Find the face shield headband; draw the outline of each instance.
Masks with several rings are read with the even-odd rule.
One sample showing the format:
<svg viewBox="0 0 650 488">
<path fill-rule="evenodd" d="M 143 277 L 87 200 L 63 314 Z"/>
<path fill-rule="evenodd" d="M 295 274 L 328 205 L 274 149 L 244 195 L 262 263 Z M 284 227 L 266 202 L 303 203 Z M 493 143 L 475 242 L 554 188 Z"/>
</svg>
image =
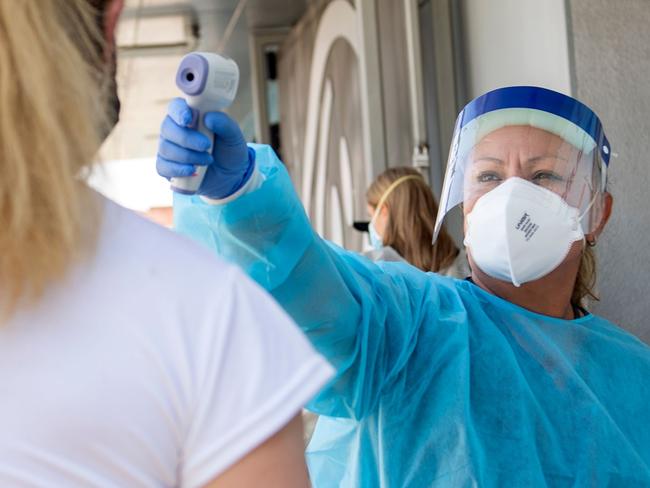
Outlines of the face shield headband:
<svg viewBox="0 0 650 488">
<path fill-rule="evenodd" d="M 508 87 L 492 91 L 470 102 L 459 115 L 453 136 L 434 235 L 434 241 L 448 212 L 460 203 L 469 204 L 510 177 L 517 176 L 556 192 L 571 205 L 585 211 L 598 195 L 605 191 L 608 167 L 611 150 L 600 121 L 593 111 L 577 100 L 551 90 L 535 87 Z M 512 152 L 517 154 L 517 162 L 513 164 Z"/>
</svg>

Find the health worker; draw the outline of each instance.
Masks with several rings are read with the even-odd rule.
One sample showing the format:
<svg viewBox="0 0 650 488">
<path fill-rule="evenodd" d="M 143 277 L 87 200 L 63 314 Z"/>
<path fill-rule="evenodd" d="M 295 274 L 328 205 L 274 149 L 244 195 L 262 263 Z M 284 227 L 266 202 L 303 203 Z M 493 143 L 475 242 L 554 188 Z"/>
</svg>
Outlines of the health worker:
<svg viewBox="0 0 650 488">
<path fill-rule="evenodd" d="M 268 146 L 246 146 L 237 125 L 224 114 L 207 114 L 204 122 L 217 134 L 214 154 L 206 155 L 207 139 L 187 128 L 188 110 L 182 101 L 173 101 L 163 127 L 157 170 L 166 177 L 188 175 L 196 164 L 210 162 L 200 196 L 175 198 L 176 227 L 242 268 L 273 295 L 292 316 L 319 351 L 337 368 L 336 378 L 310 403 L 310 409 L 322 415 L 306 455 L 315 487 L 618 486 L 650 486 L 650 472 L 650 348 L 628 332 L 586 310 L 596 272 L 592 252 L 610 216 L 613 202 L 607 188 L 611 149 L 598 117 L 587 106 L 568 96 L 538 87 L 506 87 L 489 92 L 469 103 L 460 114 L 455 128 L 436 226 L 437 232 L 451 209 L 462 204 L 471 279 L 461 280 L 423 272 L 401 263 L 375 263 L 324 241 L 313 231 L 284 167 Z"/>
</svg>

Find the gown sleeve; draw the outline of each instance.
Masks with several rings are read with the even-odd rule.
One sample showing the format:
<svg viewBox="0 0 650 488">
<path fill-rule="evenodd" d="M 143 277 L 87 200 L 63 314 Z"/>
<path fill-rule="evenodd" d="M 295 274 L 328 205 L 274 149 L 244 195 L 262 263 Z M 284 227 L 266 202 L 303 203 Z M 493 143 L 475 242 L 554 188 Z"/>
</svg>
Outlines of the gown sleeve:
<svg viewBox="0 0 650 488">
<path fill-rule="evenodd" d="M 205 244 L 224 258 L 237 264 L 272 295 L 296 322 L 315 347 L 336 369 L 335 377 L 308 406 L 320 415 L 361 419 L 376 407 L 382 394 L 408 362 L 415 348 L 425 308 L 435 307 L 439 297 L 426 274 L 404 263 L 376 264 L 355 253 L 345 251 L 322 239 L 313 231 L 287 171 L 269 146 L 253 146 L 256 153 L 256 165 L 263 178 L 262 185 L 225 204 L 210 204 L 195 196 L 176 195 L 174 203 L 175 225 L 177 230 Z"/>
</svg>

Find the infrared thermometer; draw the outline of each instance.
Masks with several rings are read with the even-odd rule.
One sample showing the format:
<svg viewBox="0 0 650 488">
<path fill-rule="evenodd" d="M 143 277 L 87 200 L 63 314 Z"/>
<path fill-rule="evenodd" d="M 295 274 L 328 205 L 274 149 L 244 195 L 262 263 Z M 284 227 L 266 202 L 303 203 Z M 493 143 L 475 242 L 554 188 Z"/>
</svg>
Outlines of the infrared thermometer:
<svg viewBox="0 0 650 488">
<path fill-rule="evenodd" d="M 176 85 L 183 92 L 188 105 L 192 110 L 193 119 L 190 127 L 198 130 L 209 138 L 211 142 L 209 150 L 211 153 L 214 142 L 214 134 L 204 126 L 203 117 L 205 113 L 225 110 L 231 105 L 235 98 L 239 83 L 239 68 L 235 61 L 215 53 L 199 52 L 193 52 L 183 57 L 179 66 L 176 76 Z M 195 194 L 201 186 L 207 167 L 197 165 L 195 174 L 188 177 L 171 178 L 171 187 L 173 191 L 185 194 Z"/>
</svg>

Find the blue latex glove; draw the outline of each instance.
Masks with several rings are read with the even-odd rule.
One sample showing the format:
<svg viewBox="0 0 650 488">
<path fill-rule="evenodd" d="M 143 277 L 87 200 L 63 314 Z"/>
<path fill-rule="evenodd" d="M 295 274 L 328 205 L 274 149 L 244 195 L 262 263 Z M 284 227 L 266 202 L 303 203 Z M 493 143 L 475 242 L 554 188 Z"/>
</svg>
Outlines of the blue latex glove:
<svg viewBox="0 0 650 488">
<path fill-rule="evenodd" d="M 254 167 L 255 152 L 249 149 L 237 123 L 223 112 L 212 112 L 204 114 L 204 125 L 215 134 L 214 145 L 211 154 L 207 152 L 210 145 L 209 139 L 197 130 L 190 128 L 193 118 L 192 111 L 183 98 L 176 98 L 169 104 L 167 116 L 162 124 L 157 159 L 157 170 L 160 175 L 167 178 L 192 176 L 197 165 L 208 165 L 204 179 L 197 193 L 204 196 L 215 199 L 225 198 L 240 189 L 248 180 Z"/>
</svg>

